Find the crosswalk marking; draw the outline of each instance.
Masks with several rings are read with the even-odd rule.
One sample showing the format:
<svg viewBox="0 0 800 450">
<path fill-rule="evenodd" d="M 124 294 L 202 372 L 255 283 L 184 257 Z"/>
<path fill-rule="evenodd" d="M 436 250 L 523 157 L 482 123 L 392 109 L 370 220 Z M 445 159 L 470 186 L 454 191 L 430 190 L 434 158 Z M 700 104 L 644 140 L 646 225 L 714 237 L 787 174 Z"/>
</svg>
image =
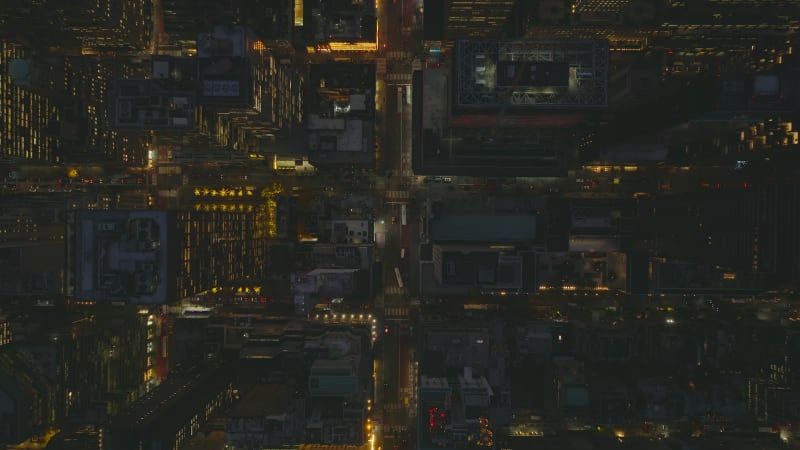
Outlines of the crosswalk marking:
<svg viewBox="0 0 800 450">
<path fill-rule="evenodd" d="M 388 286 L 384 288 L 384 294 L 391 295 L 401 295 L 405 293 L 405 289 L 397 286 Z"/>
<path fill-rule="evenodd" d="M 405 407 L 400 403 L 389 403 L 384 405 L 384 410 L 389 411 L 399 411 L 403 409 Z"/>
<path fill-rule="evenodd" d="M 409 312 L 407 307 L 403 306 L 388 306 L 390 307 L 385 307 L 384 312 L 385 317 L 407 317 Z"/>
<path fill-rule="evenodd" d="M 404 199 L 408 198 L 408 191 L 385 191 L 385 194 L 386 198 L 395 199 Z"/>
<path fill-rule="evenodd" d="M 387 56 L 390 59 L 410 59 L 411 55 L 411 51 L 408 51 L 398 50 L 388 51 Z"/>
<path fill-rule="evenodd" d="M 396 81 L 405 82 L 407 83 L 411 81 L 412 75 L 409 73 L 391 73 L 386 75 L 386 81 Z"/>
</svg>

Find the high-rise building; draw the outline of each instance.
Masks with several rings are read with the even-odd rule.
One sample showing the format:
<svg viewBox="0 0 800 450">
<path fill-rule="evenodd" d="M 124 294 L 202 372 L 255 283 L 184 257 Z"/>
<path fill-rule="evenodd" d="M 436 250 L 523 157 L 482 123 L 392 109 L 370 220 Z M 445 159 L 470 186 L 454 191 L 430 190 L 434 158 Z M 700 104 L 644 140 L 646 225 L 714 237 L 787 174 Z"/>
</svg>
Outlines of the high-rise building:
<svg viewBox="0 0 800 450">
<path fill-rule="evenodd" d="M 63 223 L 59 216 L 63 214 L 63 205 L 56 201 L 34 202 L 17 194 L 16 196 L 4 195 L 0 200 L 4 207 L 0 211 L 0 265 L 3 269 L 0 273 L 0 299 L 32 300 L 59 298 L 63 293 L 63 271 L 64 267 L 63 248 Z"/>
<path fill-rule="evenodd" d="M 0 26 L 5 22 L 5 27 L 12 36 L 21 38 L 26 44 L 36 48 L 46 54 L 68 54 L 73 55 L 103 53 L 134 52 L 141 51 L 149 46 L 151 31 L 151 0 L 130 0 L 126 1 L 106 0 L 23 0 L 21 1 L 4 1 L 0 7 Z"/>
<path fill-rule="evenodd" d="M 293 51 L 286 47 L 269 45 L 250 30 L 244 27 L 220 26 L 207 33 L 202 33 L 198 39 L 198 66 L 200 115 L 199 126 L 201 132 L 213 136 L 217 144 L 232 150 L 257 153 L 266 148 L 274 148 L 275 141 L 282 137 L 290 136 L 302 119 L 303 76 L 293 63 Z"/>
<path fill-rule="evenodd" d="M 123 58 L 101 58 L 94 56 L 36 56 L 33 50 L 10 40 L 5 40 L 0 43 L 0 136 L 0 154 L 22 159 L 55 162 L 116 161 L 126 164 L 140 164 L 146 160 L 144 141 L 130 133 L 122 133 L 110 130 L 106 99 L 111 83 L 116 79 L 123 79 L 141 75 L 139 65 Z"/>
<path fill-rule="evenodd" d="M 585 125 L 593 112 L 608 107 L 608 81 L 609 49 L 607 40 L 535 40 L 531 39 L 495 40 L 461 40 L 455 43 L 452 75 L 445 69 L 428 69 L 415 73 L 412 82 L 414 98 L 412 116 L 415 139 L 412 145 L 414 173 L 436 175 L 561 176 L 576 159 L 578 136 L 585 132 Z"/>
<path fill-rule="evenodd" d="M 69 299 L 105 302 L 123 302 L 145 304 L 166 304 L 248 280 L 258 281 L 263 274 L 264 255 L 268 232 L 254 213 L 226 211 L 78 211 L 70 214 L 67 223 L 67 295 Z"/>
<path fill-rule="evenodd" d="M 102 52 L 133 51 L 146 49 L 149 45 L 152 28 L 151 15 L 151 0 L 128 0 L 124 1 L 104 0 L 49 0 L 46 5 L 46 9 L 55 17 L 59 18 L 63 29 L 80 40 L 83 53 L 94 51 Z"/>
<path fill-rule="evenodd" d="M 32 62 L 27 58 L 30 54 L 20 45 L 4 39 L 0 43 L 0 154 L 19 158 L 48 161 L 53 161 L 59 144 L 59 137 L 48 131 L 48 126 L 53 119 L 58 120 L 59 110 L 55 103 L 46 94 L 30 89 Z"/>
<path fill-rule="evenodd" d="M 269 45 L 278 44 L 290 44 L 293 38 L 295 10 L 295 3 L 303 3 L 290 0 L 234 0 L 239 23 L 244 23 Z M 302 5 L 299 12 L 302 15 Z"/>
<path fill-rule="evenodd" d="M 732 269 L 747 270 L 760 274 L 774 277 L 774 281 L 779 282 L 796 279 L 800 271 L 800 234 L 798 228 L 800 205 L 800 191 L 796 186 L 784 185 L 749 187 L 740 190 L 716 191 L 670 196 L 658 199 L 654 209 L 655 213 L 643 229 L 651 230 L 648 239 L 657 244 L 659 256 L 685 259 Z"/>
<path fill-rule="evenodd" d="M 19 443 L 38 431 L 47 429 L 55 424 L 55 392 L 53 384 L 46 374 L 28 360 L 14 345 L 0 348 L 0 404 L 5 412 L 0 417 L 0 443 L 5 444 Z"/>
<path fill-rule="evenodd" d="M 160 344 L 164 340 L 154 326 L 158 320 L 156 315 L 142 313 L 142 309 L 131 307 L 105 307 L 74 305 L 31 308 L 8 306 L 8 316 L 0 316 L 0 404 L 4 413 L 0 415 L 0 444 L 19 443 L 67 421 L 92 417 L 102 422 L 153 389 L 163 377 L 157 380 L 158 371 L 152 367 L 162 358 Z M 10 342 L 13 329 L 15 342 Z"/>
<path fill-rule="evenodd" d="M 466 38 L 499 38 L 503 36 L 504 28 L 510 17 L 515 4 L 515 0 L 433 0 L 429 3 L 442 2 L 442 6 L 436 5 L 435 9 L 441 9 L 444 14 L 433 16 L 444 20 L 443 29 L 444 40 L 451 41 Z M 429 7 L 426 1 L 425 10 Z"/>
<path fill-rule="evenodd" d="M 447 21 L 446 36 L 450 39 L 484 37 L 499 37 L 511 14 L 514 4 L 514 0 L 486 0 L 480 1 L 458 0 L 450 0 L 447 10 Z"/>
<path fill-rule="evenodd" d="M 159 80 L 119 80 L 116 84 L 109 107 L 112 118 L 112 128 L 119 130 L 190 130 L 194 128 L 195 96 L 193 92 L 172 91 Z"/>
<path fill-rule="evenodd" d="M 172 149 L 189 149 L 193 152 L 219 151 L 238 152 L 233 158 L 243 155 L 272 153 L 268 157 L 293 149 L 291 144 L 282 145 L 278 141 L 291 136 L 301 122 L 304 78 L 301 70 L 294 65 L 295 55 L 288 41 L 290 35 L 268 27 L 278 23 L 264 24 L 257 28 L 263 35 L 246 26 L 233 25 L 234 21 L 225 19 L 232 13 L 226 7 L 185 11 L 192 17 L 197 16 L 192 23 L 174 22 L 175 12 L 196 6 L 179 0 L 164 2 L 164 27 L 170 46 L 182 49 L 178 54 L 197 58 L 171 58 L 163 56 L 153 59 L 152 78 L 176 90 L 195 91 L 198 108 L 196 122 L 198 135 L 191 138 L 195 141 L 188 147 L 184 137 L 181 145 L 166 136 L 159 136 L 159 154 L 165 154 Z M 255 6 L 249 3 L 236 10 L 241 15 Z M 229 24 L 211 26 L 211 22 Z"/>
<path fill-rule="evenodd" d="M 125 58 L 100 58 L 88 56 L 66 58 L 56 67 L 60 70 L 63 66 L 64 88 L 60 94 L 63 106 L 59 124 L 59 134 L 63 141 L 60 156 L 65 162 L 82 162 L 113 161 L 128 165 L 142 165 L 147 161 L 146 144 L 141 133 L 118 131 L 113 129 L 110 117 L 108 99 L 115 81 L 142 77 L 145 73 L 145 67 Z"/>
<path fill-rule="evenodd" d="M 197 54 L 197 40 L 198 34 L 219 23 L 234 23 L 235 16 L 230 2 L 214 0 L 160 0 L 159 4 L 162 9 L 156 10 L 154 16 L 156 23 L 157 33 L 162 33 L 159 38 L 161 53 L 166 52 L 188 56 L 193 56 Z"/>
<path fill-rule="evenodd" d="M 371 52 L 377 50 L 377 34 L 376 3 L 371 1 L 353 1 L 331 2 L 319 0 L 304 0 L 295 3 L 295 10 L 302 10 L 302 23 L 305 41 L 309 45 L 314 45 L 317 51 L 330 52 L 344 51 Z M 301 14 L 295 14 L 296 20 L 301 18 Z"/>
</svg>

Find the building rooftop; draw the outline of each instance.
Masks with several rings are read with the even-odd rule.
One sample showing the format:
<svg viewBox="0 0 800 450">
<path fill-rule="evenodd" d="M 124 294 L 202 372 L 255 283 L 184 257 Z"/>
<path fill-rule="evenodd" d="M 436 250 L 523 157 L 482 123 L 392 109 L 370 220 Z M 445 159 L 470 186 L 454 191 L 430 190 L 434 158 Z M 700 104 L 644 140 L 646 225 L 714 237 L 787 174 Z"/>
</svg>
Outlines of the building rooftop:
<svg viewBox="0 0 800 450">
<path fill-rule="evenodd" d="M 461 40 L 456 44 L 455 53 L 456 79 L 453 84 L 453 108 L 459 110 L 479 108 L 500 110 L 517 109 L 539 110 L 544 109 L 602 109 L 608 105 L 608 69 L 609 49 L 607 41 L 599 40 L 580 41 L 576 40 Z"/>
<path fill-rule="evenodd" d="M 282 333 L 270 335 L 265 333 L 256 325 L 250 334 L 250 338 L 243 346 L 239 354 L 240 358 L 247 359 L 269 359 L 281 357 L 290 357 L 302 354 L 304 347 L 304 341 L 302 337 L 283 334 L 288 330 L 282 329 Z M 274 338 L 279 335 L 278 339 Z"/>
<path fill-rule="evenodd" d="M 459 382 L 459 386 L 462 391 L 467 390 L 473 390 L 486 391 L 488 395 L 492 395 L 492 390 L 484 376 L 479 376 L 477 377 L 470 375 L 466 377 L 461 375 L 458 376 Z"/>
<path fill-rule="evenodd" d="M 224 385 L 227 379 L 226 370 L 219 365 L 202 369 L 191 369 L 181 373 L 172 375 L 154 390 L 141 398 L 113 419 L 115 428 L 125 429 L 152 430 L 156 428 L 166 427 L 184 420 L 198 412 L 199 403 L 204 402 Z"/>
<path fill-rule="evenodd" d="M 420 380 L 419 385 L 420 389 L 450 389 L 449 383 L 446 378 L 442 377 L 432 377 L 424 375 L 420 375 Z"/>
<path fill-rule="evenodd" d="M 304 15 L 303 22 L 307 37 L 316 42 L 332 44 L 337 43 L 370 42 L 375 43 L 377 30 L 375 3 L 371 2 L 332 1 L 324 2 L 320 0 L 305 0 L 303 7 Z"/>
<path fill-rule="evenodd" d="M 339 374 L 343 371 L 347 371 L 348 373 L 356 373 L 359 360 L 353 355 L 347 357 L 334 359 L 322 358 L 318 358 L 313 361 L 311 369 L 311 373 L 318 374 L 325 374 L 328 372 Z"/>
<path fill-rule="evenodd" d="M 508 102 L 492 104 L 481 93 L 474 94 L 482 102 L 469 107 L 467 113 L 460 111 L 451 86 L 452 80 L 447 80 L 448 72 L 442 69 L 427 69 L 415 73 L 412 79 L 413 91 L 412 110 L 415 139 L 412 145 L 414 173 L 426 175 L 507 176 L 561 176 L 566 174 L 567 162 L 574 158 L 575 127 L 585 120 L 583 111 L 562 111 L 538 112 L 531 107 L 507 108 Z"/>
<path fill-rule="evenodd" d="M 189 130 L 195 127 L 194 109 L 197 97 L 190 91 L 169 91 L 160 80 L 119 80 L 113 93 L 112 104 L 109 109 L 112 115 L 114 128 L 143 130 L 150 129 L 166 129 Z"/>
<path fill-rule="evenodd" d="M 236 403 L 232 407 L 227 417 L 264 417 L 284 414 L 289 410 L 289 406 L 292 400 L 294 389 L 288 385 L 280 384 L 266 384 L 256 386 L 248 392 Z"/>
<path fill-rule="evenodd" d="M 531 215 L 513 214 L 445 214 L 431 221 L 431 237 L 434 242 L 451 241 L 484 242 L 490 241 L 505 242 L 533 241 L 536 237 L 536 217 Z"/>
<path fill-rule="evenodd" d="M 446 273 L 442 277 L 450 281 L 474 281 L 477 276 L 479 282 L 487 282 L 495 277 L 497 266 L 497 253 L 486 249 L 458 247 L 455 248 L 438 246 L 442 249 L 441 257 L 443 269 Z"/>
<path fill-rule="evenodd" d="M 74 285 L 72 294 L 76 300 L 113 301 L 125 301 L 148 304 L 167 302 L 174 293 L 174 286 L 169 284 L 171 272 L 176 269 L 168 264 L 168 256 L 171 219 L 166 211 L 79 211 L 74 218 L 74 245 L 68 247 L 69 269 L 74 275 Z"/>
<path fill-rule="evenodd" d="M 446 95 L 430 95 L 425 97 L 425 106 L 422 110 L 422 124 L 424 129 L 441 129 L 446 125 L 448 109 L 447 104 L 448 99 Z M 443 94 L 447 92 L 448 85 L 448 70 L 444 68 L 426 70 L 422 79 L 422 91 L 428 93 L 438 93 Z"/>
</svg>

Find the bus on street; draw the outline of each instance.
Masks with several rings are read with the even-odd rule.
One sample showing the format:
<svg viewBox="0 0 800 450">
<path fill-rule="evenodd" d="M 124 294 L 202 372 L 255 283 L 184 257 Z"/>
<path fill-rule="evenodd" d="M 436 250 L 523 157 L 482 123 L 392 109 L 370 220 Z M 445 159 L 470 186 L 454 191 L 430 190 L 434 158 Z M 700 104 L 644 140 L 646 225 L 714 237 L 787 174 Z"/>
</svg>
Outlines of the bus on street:
<svg viewBox="0 0 800 450">
<path fill-rule="evenodd" d="M 399 288 L 404 288 L 404 284 L 403 281 L 402 276 L 398 267 L 395 267 L 394 270 L 396 278 L 397 283 Z"/>
</svg>

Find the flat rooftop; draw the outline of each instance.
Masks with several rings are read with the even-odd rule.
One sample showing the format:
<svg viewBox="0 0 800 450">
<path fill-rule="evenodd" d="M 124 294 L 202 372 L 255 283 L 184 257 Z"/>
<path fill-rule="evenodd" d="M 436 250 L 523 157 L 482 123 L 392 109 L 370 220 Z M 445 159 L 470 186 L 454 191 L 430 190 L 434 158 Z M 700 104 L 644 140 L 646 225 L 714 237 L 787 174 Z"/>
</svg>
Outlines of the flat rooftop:
<svg viewBox="0 0 800 450">
<path fill-rule="evenodd" d="M 489 104 L 477 104 L 462 112 L 453 104 L 452 83 L 446 71 L 435 69 L 415 72 L 412 82 L 413 90 L 412 112 L 413 120 L 412 165 L 416 175 L 491 176 L 566 176 L 568 163 L 577 157 L 576 130 L 585 120 L 583 111 L 537 111 L 532 109 L 502 110 Z"/>
<path fill-rule="evenodd" d="M 602 109 L 608 106 L 608 76 L 609 46 L 606 40 L 536 40 L 532 39 L 500 40 L 461 40 L 456 43 L 452 103 L 454 110 L 480 108 L 540 110 L 545 109 Z"/>
<path fill-rule="evenodd" d="M 531 215 L 513 214 L 446 214 L 433 220 L 430 222 L 431 237 L 434 242 L 453 241 L 470 242 L 495 241 L 500 242 L 523 241 L 533 241 L 536 237 L 536 217 Z"/>
<path fill-rule="evenodd" d="M 294 389 L 288 385 L 280 384 L 268 384 L 264 385 L 258 385 L 248 392 L 237 402 L 233 406 L 227 417 L 260 417 L 275 416 L 284 414 L 289 410 L 289 406 L 292 400 Z"/>
</svg>

